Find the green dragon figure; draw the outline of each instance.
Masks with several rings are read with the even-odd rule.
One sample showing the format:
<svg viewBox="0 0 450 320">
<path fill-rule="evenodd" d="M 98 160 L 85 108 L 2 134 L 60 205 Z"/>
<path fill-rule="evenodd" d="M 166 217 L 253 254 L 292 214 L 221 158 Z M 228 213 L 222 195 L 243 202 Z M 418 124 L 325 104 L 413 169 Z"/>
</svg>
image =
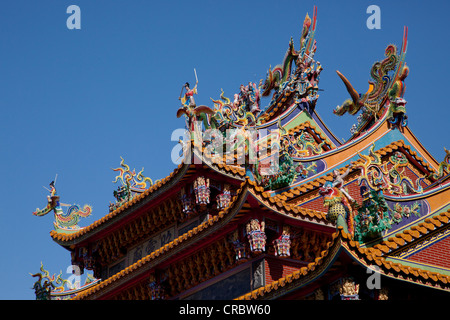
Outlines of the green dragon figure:
<svg viewBox="0 0 450 320">
<path fill-rule="evenodd" d="M 430 178 L 431 177 L 435 179 L 439 179 L 446 175 L 450 170 L 450 150 L 447 150 L 444 146 L 444 150 L 446 154 L 443 161 L 439 163 L 438 171 L 437 175 L 436 173 L 430 174 Z"/>
<path fill-rule="evenodd" d="M 382 232 L 391 228 L 390 216 L 389 213 L 390 209 L 387 204 L 381 190 L 378 191 L 370 190 L 368 198 L 363 201 L 363 205 L 358 208 L 358 214 L 354 217 L 355 225 L 355 239 L 361 243 L 380 237 L 381 237 Z"/>
<path fill-rule="evenodd" d="M 33 286 L 34 291 L 35 289 L 36 300 L 51 300 L 51 292 L 59 292 L 64 291 L 64 286 L 66 285 L 70 286 L 70 282 L 67 280 L 61 278 L 62 272 L 55 278 L 55 274 L 52 276 L 50 276 L 49 271 L 45 270 L 41 261 L 40 272 L 33 274 L 29 273 L 33 277 L 37 277 L 38 279 Z"/>
</svg>

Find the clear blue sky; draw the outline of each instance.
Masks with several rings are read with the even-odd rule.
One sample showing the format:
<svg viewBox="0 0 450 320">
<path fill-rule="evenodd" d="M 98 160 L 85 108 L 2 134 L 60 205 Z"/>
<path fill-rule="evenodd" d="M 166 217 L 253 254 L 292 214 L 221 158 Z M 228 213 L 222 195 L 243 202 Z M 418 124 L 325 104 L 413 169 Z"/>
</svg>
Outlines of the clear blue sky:
<svg viewBox="0 0 450 320">
<path fill-rule="evenodd" d="M 38 272 L 41 260 L 51 273 L 65 272 L 70 263 L 70 253 L 53 242 L 49 234 L 52 228 L 53 212 L 44 217 L 34 217 L 31 212 L 46 205 L 47 190 L 42 189 L 58 174 L 57 187 L 63 203 L 92 204 L 93 215 L 79 224 L 85 226 L 107 214 L 109 201 L 113 201 L 113 168 L 118 167 L 122 155 L 131 168 L 144 169 L 144 174 L 154 179 L 165 178 L 175 167 L 170 158 L 171 149 L 176 145 L 170 139 L 173 129 L 184 127 L 184 120 L 175 118 L 181 86 L 187 81 L 194 82 L 194 67 L 199 77 L 197 104 L 213 106 L 210 97 L 218 99 L 222 88 L 230 99 L 242 83 L 257 82 L 264 77 L 268 68 L 282 62 L 289 41 L 292 36 L 297 48 L 305 12 L 312 13 L 314 3 L 319 7 L 316 36 L 318 47 L 315 58 L 324 66 L 319 86 L 326 91 L 322 91 L 316 109 L 337 137 L 348 139 L 355 118 L 347 115 L 339 118 L 331 110 L 349 97 L 335 70 L 343 72 L 360 92 L 368 89 L 369 70 L 374 62 L 382 59 L 385 47 L 391 43 L 401 45 L 404 25 L 409 26 L 409 45 L 406 60 L 411 70 L 406 82 L 406 95 L 410 128 L 438 161 L 444 158 L 443 146 L 450 148 L 448 129 L 450 114 L 448 107 L 449 43 L 448 39 L 450 6 L 448 1 L 260 1 L 120 1 L 42 0 L 3 2 L 0 11 L 0 160 L 4 180 L 0 188 L 0 299 L 34 299 L 33 280 L 28 272 Z M 381 9 L 381 30 L 370 30 L 366 27 L 367 7 L 376 3 Z M 67 6 L 75 4 L 81 8 L 81 30 L 67 30 Z"/>
</svg>

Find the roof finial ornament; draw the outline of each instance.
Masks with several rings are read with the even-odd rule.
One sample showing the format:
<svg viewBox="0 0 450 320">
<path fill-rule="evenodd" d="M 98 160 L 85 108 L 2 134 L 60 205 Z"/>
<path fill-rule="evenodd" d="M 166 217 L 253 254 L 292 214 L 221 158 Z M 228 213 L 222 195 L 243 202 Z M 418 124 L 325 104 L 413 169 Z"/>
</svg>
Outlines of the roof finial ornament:
<svg viewBox="0 0 450 320">
<path fill-rule="evenodd" d="M 193 108 L 197 107 L 193 96 L 194 94 L 198 94 L 197 87 L 198 83 L 198 79 L 195 67 L 194 72 L 196 80 L 196 84 L 195 85 L 191 90 L 189 82 L 186 82 L 182 87 L 180 95 L 179 100 L 181 100 L 182 105 L 187 108 L 188 107 Z M 182 98 L 183 89 L 186 89 L 186 93 Z"/>
<path fill-rule="evenodd" d="M 365 125 L 372 120 L 376 121 L 389 107 L 387 120 L 395 127 L 401 128 L 407 125 L 407 119 L 405 106 L 406 102 L 403 98 L 404 90 L 404 80 L 408 74 L 409 69 L 406 65 L 405 60 L 407 45 L 407 39 L 408 27 L 404 28 L 403 42 L 400 51 L 395 45 L 389 45 L 385 50 L 385 58 L 381 61 L 374 63 L 370 72 L 371 78 L 367 92 L 363 94 L 358 93 L 351 84 L 349 80 L 340 72 L 336 71 L 338 75 L 344 83 L 350 95 L 351 99 L 346 100 L 341 106 L 338 105 L 333 111 L 334 114 L 341 116 L 346 113 L 354 115 L 361 110 L 362 112 L 358 117 L 358 124 L 351 129 L 353 136 L 364 129 Z"/>
<path fill-rule="evenodd" d="M 37 208 L 33 215 L 38 216 L 43 216 L 47 214 L 53 210 L 55 218 L 54 225 L 55 230 L 62 233 L 72 233 L 77 231 L 81 229 L 78 224 L 80 217 L 87 217 L 91 215 L 92 209 L 91 205 L 86 205 L 82 208 L 76 204 L 71 205 L 62 203 L 60 203 L 60 198 L 57 194 L 55 186 L 57 177 L 56 175 L 55 179 L 49 183 L 50 189 L 43 187 L 51 193 L 47 197 L 47 206 L 43 209 Z M 67 206 L 69 207 L 66 213 L 63 213 L 62 206 Z"/>
</svg>

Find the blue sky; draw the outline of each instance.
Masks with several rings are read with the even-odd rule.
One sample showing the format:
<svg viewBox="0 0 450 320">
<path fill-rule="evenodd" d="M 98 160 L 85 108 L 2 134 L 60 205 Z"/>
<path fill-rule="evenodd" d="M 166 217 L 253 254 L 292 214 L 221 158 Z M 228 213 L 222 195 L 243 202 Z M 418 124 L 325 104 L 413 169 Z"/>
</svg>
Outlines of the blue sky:
<svg viewBox="0 0 450 320">
<path fill-rule="evenodd" d="M 195 82 L 193 68 L 197 70 L 199 81 L 196 102 L 213 107 L 210 98 L 218 99 L 222 88 L 230 99 L 242 83 L 256 82 L 265 77 L 268 67 L 281 63 L 291 36 L 298 50 L 301 28 L 306 11 L 312 14 L 314 4 L 318 6 L 318 18 L 316 35 L 318 49 L 315 57 L 324 67 L 319 85 L 322 89 L 316 110 L 337 136 L 346 139 L 350 136 L 350 127 L 357 119 L 347 115 L 339 117 L 332 114 L 332 109 L 349 97 L 335 70 L 341 70 L 358 90 L 364 92 L 368 89 L 369 72 L 373 63 L 383 58 L 385 47 L 391 43 L 401 45 L 404 25 L 409 26 L 409 44 L 406 59 L 411 71 L 406 81 L 406 95 L 409 126 L 422 143 L 439 162 L 444 158 L 444 146 L 449 148 L 448 121 L 450 114 L 447 104 L 449 64 L 448 17 L 450 6 L 447 1 L 260 1 L 123 1 L 39 0 L 2 3 L 0 14 L 0 147 L 4 181 L 0 187 L 0 299 L 34 299 L 30 273 L 38 272 L 41 260 L 51 273 L 65 272 L 70 263 L 70 253 L 53 242 L 49 234 L 52 228 L 53 214 L 42 217 L 32 216 L 34 209 L 45 207 L 47 192 L 44 188 L 58 174 L 57 187 L 63 203 L 92 204 L 93 215 L 79 223 L 85 226 L 107 214 L 109 201 L 113 201 L 115 173 L 110 169 L 118 167 L 122 156 L 127 164 L 155 180 L 167 176 L 175 167 L 169 154 L 175 145 L 170 139 L 173 129 L 184 128 L 184 120 L 175 118 L 181 86 L 187 81 Z M 370 30 L 366 27 L 367 7 L 373 3 L 381 8 L 381 30 Z M 74 4 L 81 8 L 81 30 L 70 30 L 66 27 L 67 7 Z"/>
</svg>

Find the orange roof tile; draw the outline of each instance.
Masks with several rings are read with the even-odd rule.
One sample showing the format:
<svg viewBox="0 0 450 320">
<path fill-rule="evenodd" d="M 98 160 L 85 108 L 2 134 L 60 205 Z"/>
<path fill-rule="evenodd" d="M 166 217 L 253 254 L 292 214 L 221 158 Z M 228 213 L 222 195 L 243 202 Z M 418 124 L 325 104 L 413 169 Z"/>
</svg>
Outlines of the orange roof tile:
<svg viewBox="0 0 450 320">
<path fill-rule="evenodd" d="M 387 254 L 404 246 L 426 235 L 440 227 L 449 224 L 450 218 L 450 209 L 440 213 L 432 217 L 425 219 L 425 221 L 413 226 L 403 231 L 392 236 L 380 243 L 375 245 L 376 246 L 372 247 L 380 250 Z"/>
<path fill-rule="evenodd" d="M 296 281 L 300 285 L 302 284 L 301 280 L 312 273 L 324 263 L 330 263 L 334 260 L 327 258 L 334 247 L 341 246 L 350 252 L 352 256 L 365 264 L 369 266 L 375 264 L 380 267 L 380 272 L 387 276 L 416 283 L 423 285 L 427 285 L 447 291 L 450 291 L 450 276 L 417 268 L 412 267 L 386 260 L 382 255 L 381 251 L 373 248 L 364 248 L 360 247 L 358 242 L 352 240 L 350 235 L 344 232 L 342 227 L 339 227 L 337 232 L 333 234 L 332 240 L 327 243 L 327 247 L 315 261 L 302 268 L 263 287 L 252 291 L 237 298 L 237 300 L 265 299 L 268 294 L 276 292 L 280 286 L 284 286 L 288 283 L 292 283 L 291 289 L 296 289 Z"/>
<path fill-rule="evenodd" d="M 319 211 L 314 210 L 296 206 L 287 203 L 283 200 L 276 197 L 272 197 L 260 186 L 256 182 L 248 180 L 250 188 L 249 191 L 263 204 L 267 207 L 273 210 L 286 215 L 302 218 L 313 219 L 323 222 L 327 224 L 330 224 L 326 218 L 326 213 Z"/>
<path fill-rule="evenodd" d="M 219 212 L 219 214 L 213 217 L 167 244 L 161 248 L 153 252 L 132 265 L 131 265 L 118 273 L 79 295 L 74 299 L 83 299 L 106 287 L 116 281 L 122 278 L 154 260 L 155 258 L 167 253 L 193 237 L 213 226 L 225 217 L 228 213 L 232 211 L 238 202 L 238 199 L 246 195 L 247 191 L 265 203 L 268 204 L 272 198 L 269 197 L 262 187 L 259 186 L 248 178 L 243 182 L 227 208 Z M 281 213 L 290 215 L 290 216 L 327 221 L 324 213 L 312 210 L 300 208 L 278 201 L 273 204 Z"/>
<path fill-rule="evenodd" d="M 246 192 L 246 187 L 248 180 L 246 180 L 241 186 L 227 208 L 219 212 L 219 214 L 209 219 L 198 226 L 181 235 L 169 243 L 158 249 L 131 265 L 110 277 L 101 282 L 95 286 L 79 294 L 73 298 L 75 300 L 84 299 L 94 294 L 131 274 L 140 269 L 148 265 L 157 258 L 174 250 L 187 241 L 202 232 L 209 229 L 219 221 L 226 217 L 235 207 L 240 201 L 241 197 L 245 196 Z"/>
</svg>

